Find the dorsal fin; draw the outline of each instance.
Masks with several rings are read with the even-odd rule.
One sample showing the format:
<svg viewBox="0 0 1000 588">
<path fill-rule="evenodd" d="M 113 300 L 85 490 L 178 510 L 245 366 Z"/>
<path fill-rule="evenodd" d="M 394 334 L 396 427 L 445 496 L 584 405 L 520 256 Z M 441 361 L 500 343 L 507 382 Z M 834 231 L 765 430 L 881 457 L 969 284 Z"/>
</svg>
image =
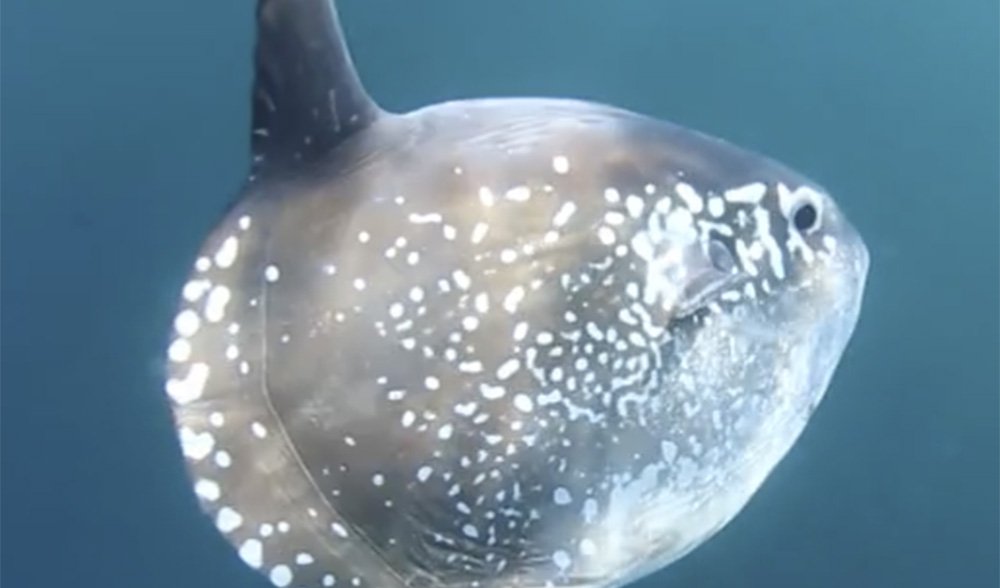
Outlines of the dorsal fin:
<svg viewBox="0 0 1000 588">
<path fill-rule="evenodd" d="M 326 155 L 348 136 L 372 123 L 381 111 L 367 94 L 360 81 L 347 48 L 333 0 L 257 0 L 257 35 L 252 128 L 253 174 L 283 170 L 313 162 Z"/>
</svg>

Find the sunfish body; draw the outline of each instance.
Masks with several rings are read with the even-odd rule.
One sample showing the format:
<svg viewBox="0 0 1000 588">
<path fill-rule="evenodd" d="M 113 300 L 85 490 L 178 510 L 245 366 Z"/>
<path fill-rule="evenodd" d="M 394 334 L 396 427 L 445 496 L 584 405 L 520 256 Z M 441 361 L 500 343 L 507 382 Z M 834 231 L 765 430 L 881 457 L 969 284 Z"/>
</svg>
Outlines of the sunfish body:
<svg viewBox="0 0 1000 588">
<path fill-rule="evenodd" d="M 169 350 L 167 386 L 196 495 L 243 560 L 281 587 L 451 588 L 619 587 L 676 560 L 714 534 L 736 515 L 797 438 L 828 384 L 857 320 L 869 260 L 861 239 L 821 187 L 781 165 L 701 134 L 611 107 L 566 100 L 519 99 L 452 102 L 401 115 L 384 113 L 367 97 L 352 66 L 330 0 L 262 0 L 259 5 L 252 175 L 242 195 L 207 240 L 184 288 Z"/>
</svg>

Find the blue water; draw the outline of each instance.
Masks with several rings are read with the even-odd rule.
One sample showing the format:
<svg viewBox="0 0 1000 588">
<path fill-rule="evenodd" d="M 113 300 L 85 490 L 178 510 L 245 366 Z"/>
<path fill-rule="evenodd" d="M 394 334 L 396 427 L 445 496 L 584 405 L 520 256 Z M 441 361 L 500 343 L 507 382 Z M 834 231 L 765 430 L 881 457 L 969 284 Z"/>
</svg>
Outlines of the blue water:
<svg viewBox="0 0 1000 588">
<path fill-rule="evenodd" d="M 867 239 L 874 260 L 859 331 L 826 399 L 799 444 L 741 516 L 716 539 L 637 587 L 824 587 L 995 588 L 998 584 L 998 413 L 998 267 L 998 158 L 998 10 L 996 0 L 758 0 L 409 2 L 405 0 L 346 0 L 341 10 L 365 81 L 384 107 L 403 110 L 446 98 L 522 94 L 583 97 L 622 105 L 729 138 L 790 163 L 828 186 Z M 5 0 L 2 21 L 2 429 L 2 587 L 263 588 L 197 510 L 188 486 L 161 388 L 161 357 L 178 290 L 201 239 L 238 187 L 246 169 L 252 12 L 251 0 Z"/>
</svg>

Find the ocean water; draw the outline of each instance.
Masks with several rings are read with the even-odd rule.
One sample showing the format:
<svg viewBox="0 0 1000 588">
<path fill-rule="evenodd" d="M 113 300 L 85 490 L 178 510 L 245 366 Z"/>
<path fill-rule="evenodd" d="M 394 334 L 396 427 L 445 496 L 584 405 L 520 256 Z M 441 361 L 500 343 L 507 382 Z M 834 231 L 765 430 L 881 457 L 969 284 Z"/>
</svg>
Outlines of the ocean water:
<svg viewBox="0 0 1000 588">
<path fill-rule="evenodd" d="M 996 0 L 915 1 L 881 0 L 537 0 L 467 1 L 343 0 L 341 11 L 360 71 L 371 93 L 388 109 L 404 110 L 444 99 L 492 95 L 572 96 L 613 103 L 710 132 L 781 159 L 826 184 L 865 237 L 872 254 L 870 281 L 858 331 L 826 398 L 800 442 L 739 517 L 713 540 L 673 566 L 636 584 L 636 588 L 818 587 L 995 588 L 998 584 L 998 472 L 1000 245 L 998 6 Z M 2 15 L 0 162 L 2 225 L 0 443 L 2 527 L 0 582 L 5 588 L 92 587 L 155 588 L 264 588 L 199 513 L 188 486 L 161 386 L 162 354 L 179 287 L 201 240 L 237 189 L 247 168 L 252 1 L 5 0 Z"/>
</svg>

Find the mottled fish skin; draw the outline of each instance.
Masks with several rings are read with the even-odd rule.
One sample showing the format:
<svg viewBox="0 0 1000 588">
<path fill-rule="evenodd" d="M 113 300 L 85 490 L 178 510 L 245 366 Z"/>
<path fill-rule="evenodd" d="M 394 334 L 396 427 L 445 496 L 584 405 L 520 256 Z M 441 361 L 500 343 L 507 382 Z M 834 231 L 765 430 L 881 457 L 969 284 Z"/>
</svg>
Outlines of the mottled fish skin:
<svg viewBox="0 0 1000 588">
<path fill-rule="evenodd" d="M 381 114 L 338 142 L 335 155 L 289 173 L 260 174 L 205 243 L 184 290 L 169 352 L 167 391 L 173 403 L 182 445 L 202 505 L 244 560 L 279 586 L 543 588 L 620 586 L 668 564 L 709 538 L 736 515 L 797 438 L 824 392 L 857 320 L 869 260 L 864 244 L 822 187 L 777 163 L 697 132 L 610 107 L 568 100 L 508 99 L 452 102 L 401 115 Z"/>
</svg>

